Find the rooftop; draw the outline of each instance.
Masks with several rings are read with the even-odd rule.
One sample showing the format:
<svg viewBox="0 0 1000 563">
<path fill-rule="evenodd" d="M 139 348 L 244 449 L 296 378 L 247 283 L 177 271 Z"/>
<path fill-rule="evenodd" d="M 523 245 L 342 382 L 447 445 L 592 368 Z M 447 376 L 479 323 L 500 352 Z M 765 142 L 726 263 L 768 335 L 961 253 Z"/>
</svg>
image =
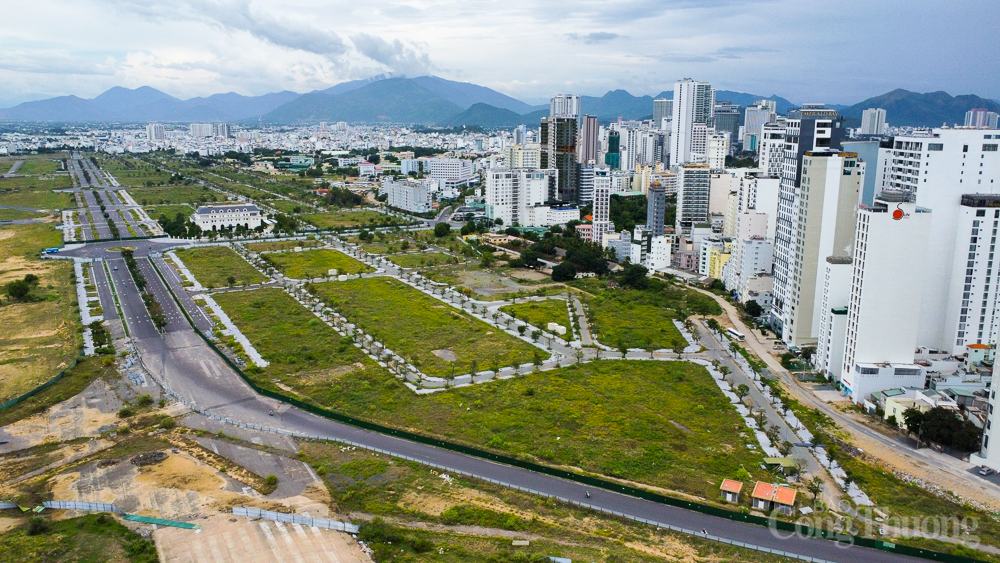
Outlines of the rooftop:
<svg viewBox="0 0 1000 563">
<path fill-rule="evenodd" d="M 743 487 L 743 483 L 738 481 L 728 479 L 724 479 L 721 484 L 720 489 L 723 491 L 739 494 Z"/>
</svg>

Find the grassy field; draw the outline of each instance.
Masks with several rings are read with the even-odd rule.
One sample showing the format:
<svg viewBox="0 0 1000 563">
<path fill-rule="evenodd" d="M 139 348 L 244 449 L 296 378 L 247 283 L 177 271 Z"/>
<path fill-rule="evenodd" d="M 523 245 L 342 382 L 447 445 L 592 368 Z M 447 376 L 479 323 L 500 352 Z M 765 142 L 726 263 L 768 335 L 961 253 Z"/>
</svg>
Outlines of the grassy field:
<svg viewBox="0 0 1000 563">
<path fill-rule="evenodd" d="M 365 227 L 379 227 L 401 225 L 405 223 L 400 219 L 371 210 L 363 210 L 361 211 L 335 211 L 328 213 L 314 213 L 299 215 L 300 219 L 322 229 Z"/>
<path fill-rule="evenodd" d="M 306 396 L 321 394 L 340 378 L 353 371 L 382 371 L 348 339 L 342 337 L 282 290 L 274 288 L 264 288 L 256 290 L 216 294 L 215 300 L 270 364 L 262 370 L 255 368 L 249 370 L 247 374 L 268 386 L 276 382 Z"/>
<path fill-rule="evenodd" d="M 492 364 L 503 366 L 526 363 L 532 360 L 537 349 L 530 345 L 393 279 L 387 278 L 368 278 L 337 282 L 325 282 L 311 286 L 319 296 L 347 318 L 429 375 L 444 376 L 467 373 L 471 361 L 477 361 L 479 370 L 489 369 Z M 444 356 L 454 355 L 454 363 L 435 354 L 435 351 Z"/>
<path fill-rule="evenodd" d="M 337 269 L 339 274 L 352 274 L 368 272 L 374 270 L 365 264 L 336 250 L 326 249 L 316 249 L 299 252 L 285 252 L 265 255 L 265 259 L 270 261 L 288 277 L 296 279 L 309 279 L 327 276 L 330 269 Z"/>
<path fill-rule="evenodd" d="M 25 525 L 0 535 L 0 561 L 7 563 L 59 562 L 64 563 L 157 563 L 158 557 L 152 541 L 143 538 L 120 523 L 112 516 L 104 514 L 92 514 L 64 520 L 54 521 L 45 516 L 41 516 L 48 525 L 46 532 L 29 536 L 26 528 L 28 519 L 24 518 Z"/>
<path fill-rule="evenodd" d="M 152 220 L 158 220 L 161 215 L 165 215 L 168 219 L 172 219 L 179 213 L 187 217 L 194 213 L 195 208 L 187 204 L 168 204 L 164 205 L 148 206 L 144 209 Z"/>
<path fill-rule="evenodd" d="M 274 199 L 264 202 L 269 206 L 274 208 L 281 212 L 288 214 L 297 214 L 312 210 L 312 208 L 295 201 L 291 201 L 279 199 Z"/>
<path fill-rule="evenodd" d="M 250 250 L 256 252 L 265 252 L 283 250 L 291 250 L 297 247 L 314 247 L 319 245 L 319 241 L 309 239 L 304 240 L 273 241 L 256 243 L 250 243 L 245 246 Z"/>
<path fill-rule="evenodd" d="M 222 202 L 226 200 L 225 196 L 207 188 L 199 186 L 177 186 L 173 187 L 154 187 L 132 188 L 128 191 L 135 201 L 141 205 L 186 204 L 197 205 L 201 203 Z"/>
<path fill-rule="evenodd" d="M 36 159 L 27 160 L 18 170 L 18 174 L 27 175 L 35 175 L 54 174 L 62 169 L 62 164 L 59 160 Z"/>
<path fill-rule="evenodd" d="M 588 317 L 594 337 L 604 345 L 618 347 L 622 345 L 632 348 L 672 348 L 685 346 L 687 342 L 672 323 L 672 319 L 682 320 L 691 314 L 698 313 L 721 314 L 721 309 L 712 299 L 696 292 L 655 280 L 648 290 L 620 289 L 608 289 L 602 280 L 591 278 L 573 281 L 568 284 L 583 291 L 582 300 L 588 309 Z"/>
<path fill-rule="evenodd" d="M 572 324 L 567 309 L 567 302 L 562 299 L 548 299 L 544 301 L 521 303 L 502 307 L 501 311 L 509 314 L 513 314 L 516 318 L 524 321 L 543 330 L 547 330 L 547 324 L 552 321 L 566 328 L 568 337 Z"/>
<path fill-rule="evenodd" d="M 65 261 L 43 261 L 38 258 L 38 252 L 45 247 L 59 245 L 60 235 L 49 223 L 0 227 L 0 286 L 30 274 L 38 275 L 39 280 L 28 301 L 13 301 L 4 294 L 0 309 L 0 326 L 5 327 L 0 333 L 0 402 L 19 396 L 51 378 L 70 364 L 77 355 L 81 344 L 75 287 L 71 280 L 72 264 Z"/>
<path fill-rule="evenodd" d="M 0 220 L 7 220 L 30 219 L 47 217 L 51 214 L 43 212 L 29 211 L 13 209 L 0 208 Z"/>
<path fill-rule="evenodd" d="M 145 163 L 141 160 L 125 157 L 99 157 L 98 160 L 102 168 L 111 173 L 123 187 L 136 186 L 159 186 L 167 183 L 171 175 L 171 171 Z"/>
<path fill-rule="evenodd" d="M 17 178 L 0 180 L 0 205 L 4 205 L 44 209 L 60 209 L 74 206 L 74 201 L 72 195 L 68 193 L 54 193 L 50 190 L 70 187 L 69 178 L 67 175 L 64 183 L 61 176 L 59 180 L 38 180 L 32 177 L 26 178 Z"/>
<path fill-rule="evenodd" d="M 433 266 L 456 263 L 458 259 L 447 254 L 436 252 L 426 252 L 424 253 L 417 253 L 399 254 L 390 256 L 389 260 L 399 266 L 405 268 L 409 268 Z"/>
<path fill-rule="evenodd" d="M 225 287 L 229 285 L 229 276 L 235 277 L 235 285 L 246 285 L 265 282 L 267 278 L 259 272 L 255 268 L 229 247 L 223 246 L 211 246 L 178 250 L 176 254 L 188 268 L 195 277 L 203 286 L 211 288 Z"/>
</svg>

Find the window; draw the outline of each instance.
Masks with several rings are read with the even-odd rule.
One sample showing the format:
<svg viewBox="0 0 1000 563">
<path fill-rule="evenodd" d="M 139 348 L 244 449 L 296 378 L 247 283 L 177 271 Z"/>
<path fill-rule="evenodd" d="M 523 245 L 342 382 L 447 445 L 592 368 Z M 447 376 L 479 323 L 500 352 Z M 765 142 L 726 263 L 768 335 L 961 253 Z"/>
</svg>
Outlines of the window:
<svg viewBox="0 0 1000 563">
<path fill-rule="evenodd" d="M 982 151 L 985 152 L 997 152 L 998 150 L 998 144 L 984 144 L 982 147 Z"/>
<path fill-rule="evenodd" d="M 931 151 L 943 151 L 943 144 L 941 143 L 929 143 L 928 146 L 928 150 Z"/>
<path fill-rule="evenodd" d="M 963 153 L 967 153 L 968 151 L 968 145 L 963 145 Z"/>
</svg>

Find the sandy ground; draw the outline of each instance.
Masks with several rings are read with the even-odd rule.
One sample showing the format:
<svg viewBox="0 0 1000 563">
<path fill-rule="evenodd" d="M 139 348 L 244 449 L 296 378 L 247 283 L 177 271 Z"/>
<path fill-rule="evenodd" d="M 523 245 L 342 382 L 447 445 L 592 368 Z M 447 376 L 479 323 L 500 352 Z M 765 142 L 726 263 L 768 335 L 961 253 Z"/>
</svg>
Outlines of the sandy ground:
<svg viewBox="0 0 1000 563">
<path fill-rule="evenodd" d="M 55 405 L 44 412 L 16 422 L 0 429 L 0 453 L 18 450 L 53 441 L 66 441 L 87 436 L 96 436 L 104 429 L 116 426 L 119 420 L 116 414 L 122 403 L 103 380 L 98 379 L 89 385 L 83 392 L 72 398 Z"/>
</svg>

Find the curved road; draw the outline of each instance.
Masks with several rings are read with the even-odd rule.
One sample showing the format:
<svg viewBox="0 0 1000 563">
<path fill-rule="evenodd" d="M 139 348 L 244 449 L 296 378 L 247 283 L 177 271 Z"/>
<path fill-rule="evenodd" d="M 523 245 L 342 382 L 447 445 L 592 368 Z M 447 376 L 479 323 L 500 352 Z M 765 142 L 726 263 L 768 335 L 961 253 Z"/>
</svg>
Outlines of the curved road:
<svg viewBox="0 0 1000 563">
<path fill-rule="evenodd" d="M 703 530 L 709 535 L 821 560 L 851 563 L 858 561 L 882 562 L 915 561 L 919 559 L 853 546 L 842 546 L 831 541 L 795 536 L 781 537 L 765 527 L 732 521 L 604 490 L 590 488 L 591 497 L 586 499 L 584 486 L 573 482 L 366 430 L 329 420 L 259 396 L 192 330 L 147 256 L 178 243 L 163 239 L 136 242 L 136 255 L 149 287 L 166 312 L 169 324 L 161 335 L 150 320 L 136 288 L 118 253 L 109 253 L 106 249 L 119 243 L 88 244 L 59 253 L 64 256 L 108 259 L 112 283 L 120 301 L 124 320 L 149 372 L 159 381 L 187 402 L 208 413 L 247 423 L 353 442 L 433 465 L 446 467 L 479 477 L 583 503 L 625 515 L 693 530 Z M 104 309 L 111 312 L 115 305 L 103 301 L 111 294 L 105 276 L 95 276 Z M 184 292 L 178 278 L 165 271 L 163 275 L 179 297 Z M 273 408 L 276 416 L 267 416 Z"/>
</svg>

